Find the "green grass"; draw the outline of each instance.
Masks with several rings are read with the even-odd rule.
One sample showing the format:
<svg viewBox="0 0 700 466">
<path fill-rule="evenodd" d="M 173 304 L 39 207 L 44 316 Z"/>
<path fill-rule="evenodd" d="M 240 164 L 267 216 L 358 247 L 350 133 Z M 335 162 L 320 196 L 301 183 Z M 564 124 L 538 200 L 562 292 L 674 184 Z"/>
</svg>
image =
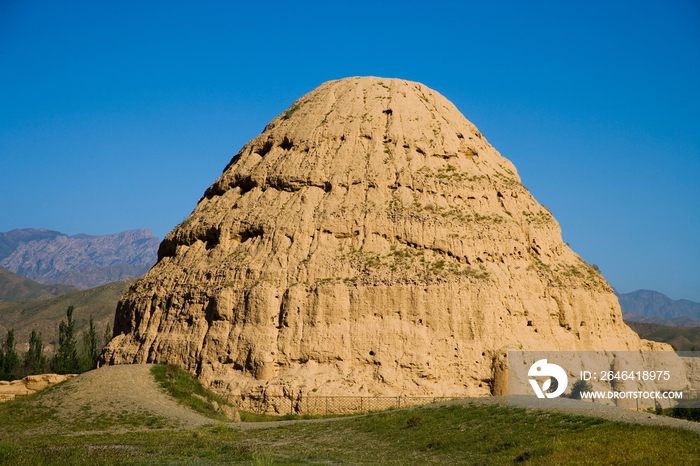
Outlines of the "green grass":
<svg viewBox="0 0 700 466">
<path fill-rule="evenodd" d="M 244 411 L 240 411 L 241 421 L 244 422 L 271 422 L 293 420 L 301 420 L 320 419 L 335 418 L 349 415 L 339 415 L 335 414 L 329 415 L 302 414 L 300 415 L 296 414 L 274 415 L 269 414 L 253 413 Z"/>
<path fill-rule="evenodd" d="M 392 245 L 389 253 L 384 255 L 351 247 L 349 251 L 341 256 L 341 260 L 347 261 L 360 273 L 368 274 L 374 272 L 393 274 L 393 278 L 399 280 L 408 276 L 412 279 L 426 283 L 436 280 L 458 279 L 464 277 L 483 280 L 488 280 L 489 274 L 482 268 L 474 268 L 461 264 L 457 259 L 443 256 L 403 245 Z"/>
<path fill-rule="evenodd" d="M 0 440 L 0 464 L 24 465 L 29 464 L 64 465 L 79 464 L 295 464 L 434 464 L 509 465 L 521 463 L 535 465 L 603 464 L 630 465 L 687 465 L 700 463 L 700 435 L 689 431 L 618 423 L 592 418 L 495 406 L 467 406 L 455 405 L 391 411 L 325 422 L 302 423 L 252 430 L 239 430 L 222 424 L 194 430 L 165 430 L 92 435 L 40 435 L 21 437 L 5 437 Z"/>
<path fill-rule="evenodd" d="M 139 412 L 135 413 L 124 410 L 120 412 L 93 412 L 90 408 L 81 410 L 80 415 L 75 417 L 68 427 L 74 432 L 103 431 L 111 430 L 116 428 L 127 429 L 139 428 L 152 429 L 162 429 L 176 427 L 177 423 L 171 421 L 167 418 L 146 412 Z"/>
<path fill-rule="evenodd" d="M 37 401 L 38 396 L 35 394 L 22 397 L 18 397 L 14 400 L 3 403 L 0 403 L 0 439 L 5 436 L 11 433 L 16 433 L 39 428 L 56 421 L 57 408 L 47 406 Z"/>
<path fill-rule="evenodd" d="M 484 175 L 470 175 L 467 173 L 458 171 L 455 166 L 449 164 L 444 168 L 440 168 L 435 171 L 430 168 L 425 166 L 417 170 L 416 174 L 420 175 L 427 179 L 435 179 L 447 183 L 477 182 L 489 179 Z"/>
<path fill-rule="evenodd" d="M 447 207 L 443 207 L 430 203 L 424 205 L 414 196 L 414 202 L 408 205 L 404 205 L 399 198 L 393 198 L 388 204 L 388 208 L 389 214 L 393 217 L 401 217 L 406 216 L 419 218 L 423 221 L 430 219 L 436 220 L 443 219 L 464 224 L 473 222 L 482 225 L 502 224 L 506 220 L 497 214 L 489 215 L 482 215 L 476 212 L 469 211 L 463 208 Z"/>
<path fill-rule="evenodd" d="M 300 104 L 295 104 L 287 110 L 282 117 L 284 121 L 290 119 L 293 114 L 300 108 Z"/>
<path fill-rule="evenodd" d="M 335 419 L 285 424 L 269 422 L 265 428 L 241 429 L 241 424 L 215 424 L 192 430 L 177 429 L 167 419 L 147 414 L 114 410 L 106 413 L 89 404 L 67 418 L 61 414 L 61 406 L 69 405 L 74 391 L 64 384 L 58 384 L 41 392 L 0 405 L 0 465 L 134 464 L 138 465 L 231 464 L 261 465 L 284 464 L 384 464 L 390 465 L 433 464 L 510 465 L 515 464 L 556 465 L 683 465 L 700 464 L 700 434 L 685 430 L 627 424 L 545 411 L 531 411 L 494 405 L 484 406 L 454 404 L 388 411 Z M 211 401 L 225 402 L 206 390 L 188 373 L 173 366 L 154 366 L 153 372 L 167 391 L 182 402 L 203 413 L 211 409 Z M 248 421 L 268 421 L 299 418 L 295 416 L 272 416 L 241 413 Z M 48 403 L 60 399 L 57 407 Z"/>
<path fill-rule="evenodd" d="M 167 393 L 179 402 L 203 415 L 219 421 L 230 422 L 221 412 L 214 409 L 212 402 L 214 401 L 220 405 L 233 406 L 230 402 L 206 389 L 194 376 L 174 365 L 156 365 L 150 370 L 156 380 Z M 239 411 L 242 422 L 270 422 L 288 420 L 304 420 L 337 417 L 337 415 L 315 415 L 307 414 L 299 415 L 295 414 L 275 415 L 254 413 L 243 411 Z"/>
<path fill-rule="evenodd" d="M 230 420 L 223 413 L 215 408 L 214 402 L 219 405 L 233 406 L 231 403 L 202 386 L 200 382 L 188 372 L 183 370 L 176 366 L 170 365 L 153 365 L 151 372 L 155 379 L 163 389 L 180 403 L 210 418 L 225 422 Z"/>
<path fill-rule="evenodd" d="M 81 405 L 77 412 L 73 411 L 68 415 L 62 412 L 65 406 L 75 402 L 71 400 L 74 387 L 68 387 L 64 381 L 31 395 L 19 397 L 14 400 L 0 404 L 0 440 L 10 437 L 22 437 L 39 432 L 43 433 L 62 434 L 80 433 L 92 431 L 113 431 L 139 429 L 157 429 L 174 428 L 179 424 L 165 417 L 146 412 L 130 412 L 126 410 L 119 411 L 102 406 Z M 4 448 L 0 444 L 0 459 Z"/>
<path fill-rule="evenodd" d="M 543 210 L 535 213 L 527 211 L 522 211 L 523 216 L 524 216 L 528 223 L 538 225 L 543 225 L 547 224 L 553 220 L 552 215 L 546 211 Z"/>
</svg>

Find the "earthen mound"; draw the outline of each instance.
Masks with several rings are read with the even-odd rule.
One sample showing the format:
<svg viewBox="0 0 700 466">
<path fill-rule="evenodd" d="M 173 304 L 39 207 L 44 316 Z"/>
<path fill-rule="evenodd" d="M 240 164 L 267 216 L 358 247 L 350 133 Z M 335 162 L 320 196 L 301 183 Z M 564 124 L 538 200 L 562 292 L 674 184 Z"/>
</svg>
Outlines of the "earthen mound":
<svg viewBox="0 0 700 466">
<path fill-rule="evenodd" d="M 652 348 L 623 323 L 617 298 L 597 268 L 586 263 L 563 242 L 559 225 L 548 210 L 537 202 L 523 185 L 516 170 L 446 98 L 417 82 L 367 77 L 328 82 L 298 100 L 237 153 L 188 218 L 167 235 L 160 247 L 158 263 L 120 300 L 115 321 L 115 335 L 102 356 L 108 363 L 175 363 L 191 371 L 216 392 L 231 396 L 283 395 L 292 399 L 305 395 L 411 395 L 476 396 L 502 392 L 506 350 L 636 350 Z"/>
</svg>

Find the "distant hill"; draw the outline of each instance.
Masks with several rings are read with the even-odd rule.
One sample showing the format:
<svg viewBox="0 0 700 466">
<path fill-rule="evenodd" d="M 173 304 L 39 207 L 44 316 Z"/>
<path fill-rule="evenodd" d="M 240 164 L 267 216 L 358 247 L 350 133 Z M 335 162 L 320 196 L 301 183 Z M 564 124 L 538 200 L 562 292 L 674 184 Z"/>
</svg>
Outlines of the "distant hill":
<svg viewBox="0 0 700 466">
<path fill-rule="evenodd" d="M 700 327 L 700 321 L 686 316 L 673 318 L 651 317 L 625 312 L 623 312 L 622 318 L 626 323 L 633 322 L 657 324 L 666 326 L 687 327 Z"/>
<path fill-rule="evenodd" d="M 647 323 L 631 322 L 627 322 L 628 326 L 634 330 L 642 338 L 655 341 L 669 343 L 678 351 L 696 351 L 700 352 L 700 327 L 673 327 Z"/>
<path fill-rule="evenodd" d="M 155 264 L 160 241 L 148 230 L 131 230 L 115 234 L 94 236 L 81 234 L 70 236 L 58 232 L 41 229 L 17 229 L 0 234 L 0 265 L 10 271 L 44 284 L 63 284 L 85 289 L 131 277 L 140 277 Z"/>
<path fill-rule="evenodd" d="M 36 299 L 23 302 L 12 302 L 6 301 L 0 302 L 0 342 L 4 341 L 8 330 L 14 328 L 18 350 L 21 354 L 27 350 L 29 336 L 32 330 L 40 331 L 44 343 L 56 345 L 58 338 L 58 328 L 60 320 L 65 320 L 67 307 L 73 304 L 77 333 L 81 332 L 88 328 L 90 315 L 92 315 L 100 336 L 102 336 L 107 324 L 113 325 L 115 311 L 118 300 L 137 279 L 129 279 L 86 290 L 77 291 L 51 298 Z"/>
<path fill-rule="evenodd" d="M 66 285 L 48 285 L 40 284 L 32 280 L 17 274 L 15 274 L 0 266 L 0 301 L 24 301 L 39 298 L 53 297 L 77 290 L 75 287 Z"/>
<path fill-rule="evenodd" d="M 700 322 L 700 303 L 695 302 L 683 299 L 679 300 L 674 300 L 659 292 L 647 290 L 638 290 L 630 293 L 617 294 L 621 308 L 625 312 L 647 317 L 660 317 L 666 319 L 689 317 Z"/>
</svg>

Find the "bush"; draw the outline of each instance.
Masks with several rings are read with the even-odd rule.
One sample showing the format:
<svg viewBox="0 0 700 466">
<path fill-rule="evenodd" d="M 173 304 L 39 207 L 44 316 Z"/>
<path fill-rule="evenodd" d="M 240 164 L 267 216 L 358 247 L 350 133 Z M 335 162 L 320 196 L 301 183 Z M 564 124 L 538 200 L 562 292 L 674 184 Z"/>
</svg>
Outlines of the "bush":
<svg viewBox="0 0 700 466">
<path fill-rule="evenodd" d="M 589 381 L 581 380 L 577 380 L 573 385 L 570 393 L 568 397 L 572 399 L 581 400 L 581 393 L 591 391 L 592 387 Z"/>
<path fill-rule="evenodd" d="M 423 416 L 422 416 L 418 414 L 415 414 L 406 420 L 406 427 L 408 428 L 412 428 L 418 426 L 423 419 Z"/>
<path fill-rule="evenodd" d="M 670 414 L 672 417 L 689 420 L 691 421 L 700 422 L 700 399 L 693 399 L 691 400 L 685 400 L 678 402 L 676 406 L 670 409 Z"/>
</svg>

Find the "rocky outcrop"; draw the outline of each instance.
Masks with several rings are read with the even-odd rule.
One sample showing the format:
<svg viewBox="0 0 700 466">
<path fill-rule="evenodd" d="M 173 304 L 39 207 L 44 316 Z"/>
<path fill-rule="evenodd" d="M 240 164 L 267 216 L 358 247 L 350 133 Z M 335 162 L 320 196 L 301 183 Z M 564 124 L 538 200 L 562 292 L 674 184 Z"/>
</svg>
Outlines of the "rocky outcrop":
<svg viewBox="0 0 700 466">
<path fill-rule="evenodd" d="M 148 230 L 131 230 L 115 234 L 94 236 L 81 234 L 70 236 L 52 231 L 24 229 L 2 233 L 0 238 L 4 257 L 0 257 L 0 265 L 11 271 L 41 283 L 70 285 L 82 289 L 90 288 L 131 277 L 141 277 L 155 262 L 159 240 Z"/>
<path fill-rule="evenodd" d="M 192 214 L 162 240 L 157 264 L 120 300 L 115 318 L 114 337 L 101 357 L 110 364 L 175 363 L 197 375 L 204 384 L 227 397 L 281 395 L 294 399 L 303 395 L 486 395 L 502 390 L 506 350 L 622 350 L 671 349 L 666 345 L 643 341 L 623 323 L 617 299 L 605 279 L 562 241 L 560 227 L 549 211 L 536 201 L 521 182 L 516 170 L 448 100 L 421 84 L 397 79 L 351 78 L 326 83 L 297 101 L 240 150 L 215 183 L 207 190 Z"/>
<path fill-rule="evenodd" d="M 49 386 L 63 381 L 76 376 L 75 374 L 60 375 L 58 374 L 42 374 L 38 375 L 31 375 L 19 380 L 9 381 L 0 381 L 0 403 L 11 400 L 18 396 L 23 396 L 32 394 Z"/>
</svg>

